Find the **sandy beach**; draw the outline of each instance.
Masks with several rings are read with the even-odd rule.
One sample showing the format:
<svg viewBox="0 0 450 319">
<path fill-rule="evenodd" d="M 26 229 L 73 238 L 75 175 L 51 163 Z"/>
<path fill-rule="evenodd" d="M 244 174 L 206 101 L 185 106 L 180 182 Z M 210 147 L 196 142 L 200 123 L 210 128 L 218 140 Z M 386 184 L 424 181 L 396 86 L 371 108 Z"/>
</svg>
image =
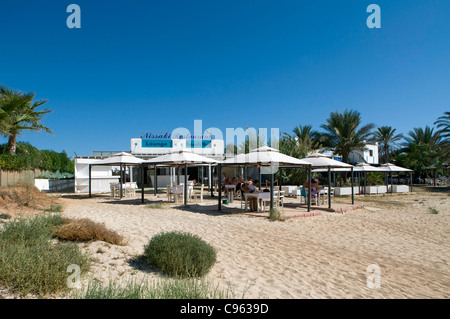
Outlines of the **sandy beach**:
<svg viewBox="0 0 450 319">
<path fill-rule="evenodd" d="M 213 209 L 196 209 L 194 205 L 184 208 L 172 203 L 164 204 L 163 208 L 153 209 L 129 200 L 118 201 L 107 197 L 81 198 L 74 196 L 59 199 L 65 204 L 64 216 L 76 218 L 89 218 L 103 224 L 127 238 L 127 246 L 117 246 L 102 242 L 81 243 L 81 247 L 92 254 L 96 260 L 88 274 L 89 279 L 96 278 L 105 283 L 113 280 L 117 283 L 133 280 L 157 280 L 164 277 L 161 273 L 142 263 L 138 258 L 151 237 L 161 232 L 176 230 L 189 232 L 198 235 L 217 249 L 217 262 L 207 276 L 208 280 L 222 288 L 231 290 L 236 298 L 286 298 L 290 299 L 307 298 L 450 298 L 450 208 L 448 191 L 434 193 L 418 191 L 411 194 L 357 197 L 356 203 L 365 207 L 341 213 L 324 213 L 319 216 L 297 218 L 273 222 L 265 218 L 238 214 L 221 214 Z M 377 265 L 380 271 L 380 288 L 368 287 L 367 278 L 374 273 L 366 271 L 370 265 Z M 349 203 L 348 198 L 336 198 L 335 203 Z M 163 194 L 157 199 L 149 195 L 148 200 L 166 200 Z M 431 214 L 427 207 L 435 207 L 439 213 Z"/>
</svg>

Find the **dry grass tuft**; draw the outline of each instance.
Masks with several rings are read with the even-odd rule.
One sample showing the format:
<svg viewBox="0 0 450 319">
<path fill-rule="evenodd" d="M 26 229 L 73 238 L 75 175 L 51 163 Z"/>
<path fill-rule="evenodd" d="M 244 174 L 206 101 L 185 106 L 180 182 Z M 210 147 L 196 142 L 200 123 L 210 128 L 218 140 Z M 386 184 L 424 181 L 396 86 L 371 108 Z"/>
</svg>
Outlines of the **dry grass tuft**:
<svg viewBox="0 0 450 319">
<path fill-rule="evenodd" d="M 64 218 L 65 224 L 58 227 L 55 232 L 55 236 L 62 240 L 77 241 L 93 241 L 97 240 L 107 242 L 116 245 L 124 246 L 126 243 L 123 236 L 120 235 L 114 231 L 107 229 L 104 224 L 97 223 L 89 219 L 70 219 Z"/>
</svg>

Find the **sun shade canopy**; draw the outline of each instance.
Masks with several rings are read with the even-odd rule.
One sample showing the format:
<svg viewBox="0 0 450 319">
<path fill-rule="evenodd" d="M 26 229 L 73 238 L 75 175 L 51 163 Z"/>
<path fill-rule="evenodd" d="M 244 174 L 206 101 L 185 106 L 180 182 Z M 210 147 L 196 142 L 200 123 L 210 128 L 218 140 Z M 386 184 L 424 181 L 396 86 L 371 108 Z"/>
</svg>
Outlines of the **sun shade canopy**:
<svg viewBox="0 0 450 319">
<path fill-rule="evenodd" d="M 231 158 L 227 159 L 220 163 L 220 164 L 228 166 L 266 166 L 277 165 L 280 167 L 290 167 L 307 166 L 311 166 L 308 162 L 295 158 L 279 152 L 278 150 L 270 147 L 265 146 L 254 150 L 249 153 L 245 154 L 239 154 Z"/>
</svg>

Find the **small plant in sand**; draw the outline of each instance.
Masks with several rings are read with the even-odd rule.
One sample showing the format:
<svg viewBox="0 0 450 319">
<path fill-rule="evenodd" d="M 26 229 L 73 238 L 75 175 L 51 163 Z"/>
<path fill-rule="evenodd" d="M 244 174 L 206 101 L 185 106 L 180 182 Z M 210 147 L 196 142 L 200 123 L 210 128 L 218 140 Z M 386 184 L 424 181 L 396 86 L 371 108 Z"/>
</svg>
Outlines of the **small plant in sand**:
<svg viewBox="0 0 450 319">
<path fill-rule="evenodd" d="M 12 217 L 8 214 L 3 213 L 1 214 L 0 215 L 0 219 L 7 220 L 11 218 Z"/>
<path fill-rule="evenodd" d="M 33 193 L 37 190 L 34 185 L 30 184 L 32 183 L 19 182 L 19 183 L 15 185 L 16 186 L 9 188 L 11 189 L 10 196 L 11 200 L 19 206 L 32 207 L 34 203 L 34 198 Z"/>
<path fill-rule="evenodd" d="M 144 254 L 143 259 L 163 272 L 178 277 L 201 277 L 207 274 L 216 261 L 216 249 L 197 236 L 189 233 L 174 231 L 170 232 L 161 233 L 153 237 L 144 248 Z"/>
<path fill-rule="evenodd" d="M 44 212 L 48 212 L 59 213 L 63 211 L 63 205 L 58 203 L 52 203 L 49 208 L 45 209 L 44 208 Z"/>
<path fill-rule="evenodd" d="M 269 220 L 272 221 L 285 221 L 285 220 L 278 209 L 274 208 L 271 208 L 269 212 Z"/>
<path fill-rule="evenodd" d="M 151 203 L 146 205 L 146 208 L 151 209 L 162 209 L 166 207 L 166 204 L 161 202 L 154 202 L 156 203 Z"/>
<path fill-rule="evenodd" d="M 429 213 L 433 214 L 437 214 L 440 212 L 434 207 L 428 207 L 428 209 Z"/>
</svg>

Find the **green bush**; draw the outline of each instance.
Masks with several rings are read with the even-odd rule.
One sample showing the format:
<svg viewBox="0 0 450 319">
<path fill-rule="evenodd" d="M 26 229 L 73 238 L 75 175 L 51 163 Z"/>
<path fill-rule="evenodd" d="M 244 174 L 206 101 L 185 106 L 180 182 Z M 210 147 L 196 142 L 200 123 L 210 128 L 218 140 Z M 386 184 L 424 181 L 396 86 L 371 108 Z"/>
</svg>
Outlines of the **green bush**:
<svg viewBox="0 0 450 319">
<path fill-rule="evenodd" d="M 68 266 L 74 264 L 78 265 L 83 273 L 88 270 L 90 263 L 88 256 L 81 253 L 80 249 L 73 243 L 52 242 L 52 238 L 55 227 L 64 223 L 63 219 L 58 215 L 49 215 L 47 216 L 40 216 L 30 219 L 20 218 L 4 224 L 3 229 L 0 233 L 0 282 L 9 289 L 24 295 L 31 293 L 41 295 L 58 292 L 67 288 L 67 279 L 70 274 L 66 271 Z"/>
<path fill-rule="evenodd" d="M 73 298 L 78 299 L 168 299 L 229 299 L 234 298 L 233 292 L 229 289 L 221 289 L 210 282 L 203 279 L 200 281 L 196 279 L 163 279 L 150 283 L 139 283 L 132 281 L 120 286 L 111 281 L 105 286 L 96 281 L 90 282 L 85 292 L 74 291 Z"/>
<path fill-rule="evenodd" d="M 70 159 L 65 151 L 59 153 L 51 150 L 38 150 L 29 143 L 23 142 L 17 142 L 16 155 L 10 155 L 7 151 L 7 144 L 0 144 L 0 169 L 7 170 L 39 169 L 63 172 L 74 174 L 74 162 Z"/>
<path fill-rule="evenodd" d="M 434 207 L 428 207 L 428 209 L 429 213 L 433 214 L 437 214 L 440 212 Z"/>
<path fill-rule="evenodd" d="M 200 277 L 206 275 L 216 262 L 216 252 L 215 248 L 205 242 L 198 236 L 187 233 L 174 231 L 159 234 L 153 237 L 144 249 L 144 259 L 150 264 L 167 274 L 179 277 Z"/>
</svg>

